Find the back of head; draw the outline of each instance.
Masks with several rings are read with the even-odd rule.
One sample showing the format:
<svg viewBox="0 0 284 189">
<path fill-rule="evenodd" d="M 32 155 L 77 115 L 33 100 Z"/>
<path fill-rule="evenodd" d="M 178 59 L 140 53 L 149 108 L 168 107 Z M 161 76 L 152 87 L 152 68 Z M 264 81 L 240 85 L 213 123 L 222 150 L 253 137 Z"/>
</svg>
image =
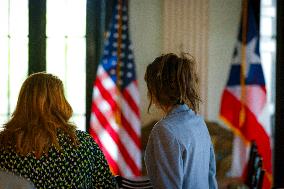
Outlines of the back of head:
<svg viewBox="0 0 284 189">
<path fill-rule="evenodd" d="M 195 66 L 195 60 L 191 55 L 183 53 L 181 56 L 171 53 L 165 54 L 158 57 L 150 64 L 147 67 L 145 75 L 145 80 L 147 84 L 148 91 L 148 95 L 150 99 L 149 109 L 153 103 L 157 104 L 161 108 L 164 110 L 175 105 L 185 103 L 190 107 L 196 112 L 198 111 L 200 99 L 198 91 L 198 79 Z"/>
<path fill-rule="evenodd" d="M 64 94 L 63 84 L 59 78 L 50 74 L 40 72 L 31 75 L 25 80 L 21 88 L 16 108 L 11 118 L 4 126 L 4 130 L 0 136 L 0 142 L 9 145 L 16 146 L 16 151 L 21 154 L 25 155 L 31 152 L 35 152 L 38 157 L 43 153 L 48 151 L 52 144 L 59 149 L 60 147 L 57 138 L 57 130 L 60 129 L 71 136 L 71 140 L 76 141 L 75 132 L 75 126 L 69 123 L 69 120 L 72 115 L 72 109 L 65 97 Z M 8 140 L 10 136 L 12 140 Z"/>
<path fill-rule="evenodd" d="M 21 88 L 17 104 L 16 109 L 13 115 L 14 117 L 23 116 L 23 119 L 31 120 L 35 117 L 47 117 L 50 119 L 56 119 L 65 120 L 69 119 L 72 115 L 72 109 L 71 107 L 65 98 L 64 93 L 63 84 L 61 80 L 57 77 L 51 74 L 41 72 L 30 75 L 27 79 L 26 79 Z"/>
</svg>

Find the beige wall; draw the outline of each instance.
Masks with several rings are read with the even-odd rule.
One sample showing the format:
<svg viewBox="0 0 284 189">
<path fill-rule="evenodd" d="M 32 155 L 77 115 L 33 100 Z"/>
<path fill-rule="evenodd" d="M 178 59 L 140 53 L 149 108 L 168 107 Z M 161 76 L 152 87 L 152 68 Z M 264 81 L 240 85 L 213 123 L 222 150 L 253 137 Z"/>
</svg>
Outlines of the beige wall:
<svg viewBox="0 0 284 189">
<path fill-rule="evenodd" d="M 218 116 L 220 103 L 220 99 L 228 78 L 229 71 L 231 64 L 231 60 L 235 43 L 236 43 L 240 17 L 241 4 L 241 0 L 210 0 L 209 9 L 209 41 L 208 74 L 208 93 L 207 97 L 208 115 L 207 120 L 219 121 Z"/>
<path fill-rule="evenodd" d="M 238 27 L 240 16 L 241 0 L 209 0 L 208 16 L 209 16 L 208 28 L 208 67 L 203 71 L 208 73 L 207 78 L 207 102 L 206 100 L 207 111 L 206 118 L 212 121 L 219 121 L 218 118 L 219 107 L 221 95 L 227 80 L 234 45 L 236 40 Z M 146 96 L 147 91 L 144 80 L 144 75 L 147 64 L 162 52 L 164 40 L 163 37 L 163 0 L 130 0 L 129 6 L 130 24 L 130 33 L 133 43 L 137 69 L 138 81 L 141 98 L 141 113 L 142 125 L 149 123 L 154 119 L 158 119 L 161 117 L 161 113 L 159 113 L 154 109 L 153 113 L 149 114 L 147 112 L 148 101 Z M 181 1 L 179 0 L 171 0 L 174 1 Z"/>
<path fill-rule="evenodd" d="M 209 24 L 208 22 L 209 18 L 208 14 L 209 10 L 209 0 L 163 0 L 163 26 L 164 30 L 163 35 L 163 53 L 171 52 L 179 54 L 179 53 L 184 52 L 189 53 L 195 57 L 197 68 L 197 72 L 199 76 L 199 81 L 200 85 L 199 89 L 201 98 L 203 103 L 200 104 L 199 113 L 205 116 L 207 115 L 207 80 L 208 50 L 208 32 Z"/>
<path fill-rule="evenodd" d="M 162 0 L 129 0 L 130 33 L 134 49 L 136 68 L 140 93 L 141 105 L 140 105 L 142 125 L 148 124 L 150 122 L 154 119 L 159 119 L 161 116 L 156 109 L 152 109 L 151 114 L 147 113 L 148 102 L 147 95 L 147 89 L 144 80 L 144 74 L 147 66 L 156 56 L 160 55 L 162 47 Z"/>
</svg>

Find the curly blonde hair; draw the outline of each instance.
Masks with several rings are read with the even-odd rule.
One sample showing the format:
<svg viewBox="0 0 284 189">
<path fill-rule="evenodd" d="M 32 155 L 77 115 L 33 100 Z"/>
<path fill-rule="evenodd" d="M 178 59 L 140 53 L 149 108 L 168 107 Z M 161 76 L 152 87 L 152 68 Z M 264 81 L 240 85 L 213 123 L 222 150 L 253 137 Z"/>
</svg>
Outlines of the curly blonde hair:
<svg viewBox="0 0 284 189">
<path fill-rule="evenodd" d="M 193 111 L 197 112 L 199 108 L 199 103 L 202 101 L 199 95 L 198 82 L 198 77 L 196 72 L 195 63 L 194 57 L 187 53 L 183 53 L 179 56 L 173 53 L 165 54 L 158 57 L 151 63 L 147 67 L 146 72 L 144 78 L 146 82 L 148 90 L 148 95 L 150 102 L 148 108 L 148 112 L 153 102 L 157 105 L 164 110 L 177 104 L 187 104 Z"/>
</svg>

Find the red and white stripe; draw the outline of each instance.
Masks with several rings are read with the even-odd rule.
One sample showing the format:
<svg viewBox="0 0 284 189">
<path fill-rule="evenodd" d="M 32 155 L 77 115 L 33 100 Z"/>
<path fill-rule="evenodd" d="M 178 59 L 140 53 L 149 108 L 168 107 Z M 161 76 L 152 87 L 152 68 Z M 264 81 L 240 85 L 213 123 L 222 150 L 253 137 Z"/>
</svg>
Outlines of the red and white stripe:
<svg viewBox="0 0 284 189">
<path fill-rule="evenodd" d="M 232 169 L 232 176 L 242 176 L 244 173 L 249 154 L 249 147 L 248 145 L 250 141 L 255 140 L 258 146 L 258 150 L 260 154 L 263 158 L 263 166 L 267 173 L 264 178 L 263 188 L 268 188 L 265 186 L 269 186 L 271 182 L 272 166 L 271 164 L 272 160 L 271 154 L 270 138 L 268 134 L 259 120 L 259 116 L 266 102 L 266 92 L 264 88 L 260 86 L 255 85 L 249 85 L 245 87 L 246 93 L 246 100 L 244 100 L 245 112 L 245 122 L 243 126 L 239 126 L 239 117 L 241 110 L 242 105 L 241 102 L 241 87 L 227 87 L 224 91 L 222 99 L 222 104 L 220 112 L 220 116 L 231 129 L 237 134 L 234 140 L 233 158 Z M 234 107 L 233 112 L 231 107 Z"/>
<path fill-rule="evenodd" d="M 142 167 L 141 164 L 140 121 L 139 106 L 139 97 L 137 83 L 135 82 L 130 83 L 121 93 L 116 85 L 104 70 L 102 66 L 99 66 L 97 76 L 94 87 L 91 119 L 90 132 L 101 148 L 104 153 L 112 171 L 115 174 L 119 174 L 126 177 L 135 177 L 140 176 Z M 117 112 L 120 112 L 120 116 L 121 124 L 116 120 Z"/>
</svg>

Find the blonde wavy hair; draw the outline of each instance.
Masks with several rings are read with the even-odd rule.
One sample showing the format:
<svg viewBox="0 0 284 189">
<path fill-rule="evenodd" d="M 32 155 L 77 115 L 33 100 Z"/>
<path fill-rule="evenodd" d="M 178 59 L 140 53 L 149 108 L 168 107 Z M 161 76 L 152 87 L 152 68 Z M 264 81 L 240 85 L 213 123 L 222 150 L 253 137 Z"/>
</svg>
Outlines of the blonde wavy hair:
<svg viewBox="0 0 284 189">
<path fill-rule="evenodd" d="M 4 125 L 4 129 L 0 134 L 0 140 L 1 146 L 5 148 L 9 146 L 15 149 L 18 154 L 25 156 L 32 152 L 36 157 L 40 157 L 43 154 L 48 152 L 51 147 L 53 146 L 60 151 L 61 149 L 57 136 L 59 130 L 65 133 L 70 137 L 71 141 L 76 147 L 78 143 L 75 131 L 76 129 L 75 125 L 71 124 L 69 121 L 73 113 L 73 111 L 70 105 L 67 101 L 64 95 L 63 83 L 59 78 L 51 74 L 40 72 L 31 75 L 25 80 L 21 88 L 18 99 L 15 111 L 14 111 L 10 120 Z"/>
</svg>

